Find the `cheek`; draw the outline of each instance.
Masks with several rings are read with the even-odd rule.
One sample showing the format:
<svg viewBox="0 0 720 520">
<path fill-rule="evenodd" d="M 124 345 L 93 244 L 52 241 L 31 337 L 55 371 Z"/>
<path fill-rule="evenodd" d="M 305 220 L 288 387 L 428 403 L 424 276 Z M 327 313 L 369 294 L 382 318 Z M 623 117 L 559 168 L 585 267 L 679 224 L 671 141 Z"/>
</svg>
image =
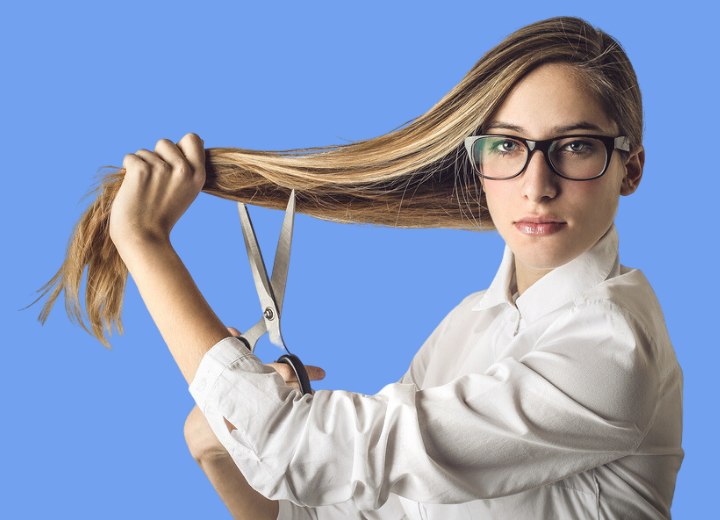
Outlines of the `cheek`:
<svg viewBox="0 0 720 520">
<path fill-rule="evenodd" d="M 497 223 L 499 219 L 495 218 L 507 213 L 511 198 L 511 190 L 507 189 L 510 187 L 508 182 L 504 185 L 491 181 L 486 180 L 483 185 L 487 206 L 493 220 Z"/>
<path fill-rule="evenodd" d="M 573 185 L 566 192 L 566 200 L 571 201 L 572 207 L 572 212 L 578 219 L 598 221 L 599 226 L 606 218 L 614 214 L 618 204 L 619 193 L 615 193 L 615 188 L 611 183 L 595 184 L 591 182 L 584 182 Z"/>
</svg>

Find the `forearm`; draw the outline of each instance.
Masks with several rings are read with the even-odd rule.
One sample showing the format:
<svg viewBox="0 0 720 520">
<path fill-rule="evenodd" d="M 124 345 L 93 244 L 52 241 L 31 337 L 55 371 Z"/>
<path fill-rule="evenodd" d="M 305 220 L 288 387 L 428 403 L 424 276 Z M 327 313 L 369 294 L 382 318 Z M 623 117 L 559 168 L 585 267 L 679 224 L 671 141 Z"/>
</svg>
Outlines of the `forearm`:
<svg viewBox="0 0 720 520">
<path fill-rule="evenodd" d="M 213 451 L 198 459 L 198 463 L 210 481 L 232 515 L 234 519 L 261 519 L 275 520 L 278 515 L 278 501 L 269 500 L 253 489 L 248 483 L 230 456 L 227 451 Z"/>
<path fill-rule="evenodd" d="M 137 239 L 132 241 L 124 241 L 116 244 L 120 254 L 135 282 L 143 300 L 185 379 L 190 384 L 205 353 L 216 343 L 230 334 L 206 301 L 195 284 L 186 268 L 168 240 Z"/>
<path fill-rule="evenodd" d="M 250 486 L 226 450 L 212 431 L 205 417 L 197 406 L 194 406 L 187 418 L 184 427 L 184 435 L 191 455 L 196 460 L 215 488 L 218 494 L 236 519 L 247 518 L 276 518 L 278 513 L 277 502 L 265 498 Z"/>
</svg>

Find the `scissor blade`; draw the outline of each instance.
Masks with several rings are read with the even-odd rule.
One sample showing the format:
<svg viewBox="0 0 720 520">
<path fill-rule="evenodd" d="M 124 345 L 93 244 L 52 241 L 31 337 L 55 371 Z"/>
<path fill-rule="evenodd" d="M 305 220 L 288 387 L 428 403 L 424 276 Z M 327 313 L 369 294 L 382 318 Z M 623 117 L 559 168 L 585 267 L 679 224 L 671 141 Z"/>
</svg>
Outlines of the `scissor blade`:
<svg viewBox="0 0 720 520">
<path fill-rule="evenodd" d="M 275 299 L 279 311 L 282 312 L 286 284 L 289 267 L 290 254 L 293 231 L 295 208 L 295 189 L 291 191 L 276 251 L 272 274 L 272 286 Z"/>
<path fill-rule="evenodd" d="M 266 321 L 262 316 L 251 328 L 243 332 L 242 335 L 245 338 L 249 345 L 251 352 L 254 352 L 255 347 L 259 338 L 263 336 L 267 331 Z"/>
<path fill-rule="evenodd" d="M 263 311 L 266 324 L 271 341 L 276 344 L 283 344 L 279 332 L 280 311 L 277 307 L 272 288 L 269 281 L 260 249 L 246 205 L 242 202 L 238 202 L 238 207 L 240 216 L 244 239 L 253 277 L 258 295 Z M 268 308 L 273 314 L 270 316 L 264 315 Z"/>
</svg>

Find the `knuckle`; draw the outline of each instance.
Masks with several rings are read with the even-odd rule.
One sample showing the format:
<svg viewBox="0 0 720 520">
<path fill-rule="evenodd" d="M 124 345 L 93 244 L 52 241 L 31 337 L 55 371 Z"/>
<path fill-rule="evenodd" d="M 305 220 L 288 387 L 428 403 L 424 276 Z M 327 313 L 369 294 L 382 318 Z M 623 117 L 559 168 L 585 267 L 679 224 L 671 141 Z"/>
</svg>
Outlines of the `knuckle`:
<svg viewBox="0 0 720 520">
<path fill-rule="evenodd" d="M 165 146 L 164 145 L 171 142 L 169 140 L 165 138 L 160 138 L 156 143 L 155 149 L 158 149 L 161 145 Z"/>
<path fill-rule="evenodd" d="M 178 174 L 182 176 L 189 176 L 192 174 L 192 170 L 187 164 L 183 163 L 181 163 L 175 168 Z"/>
<path fill-rule="evenodd" d="M 126 174 L 130 172 L 145 173 L 149 172 L 149 165 L 132 154 L 128 154 L 125 159 L 123 163 L 126 169 Z"/>
</svg>

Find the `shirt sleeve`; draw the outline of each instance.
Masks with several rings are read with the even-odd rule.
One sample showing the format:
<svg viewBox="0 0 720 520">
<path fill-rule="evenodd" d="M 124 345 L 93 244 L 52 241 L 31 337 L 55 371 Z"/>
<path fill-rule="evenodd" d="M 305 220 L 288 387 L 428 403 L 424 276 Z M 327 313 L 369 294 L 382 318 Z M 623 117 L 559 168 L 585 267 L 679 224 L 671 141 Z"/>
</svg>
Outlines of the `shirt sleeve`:
<svg viewBox="0 0 720 520">
<path fill-rule="evenodd" d="M 580 304 L 567 312 L 547 329 L 531 352 L 519 359 L 507 358 L 496 362 L 484 373 L 469 373 L 440 386 L 420 390 L 413 384 L 400 382 L 388 385 L 375 395 L 323 390 L 306 396 L 286 385 L 280 376 L 256 357 L 236 338 L 225 338 L 207 352 L 189 389 L 220 441 L 253 487 L 269 499 L 286 500 L 305 507 L 338 504 L 352 500 L 358 510 L 379 509 L 392 493 L 423 503 L 458 503 L 507 495 L 547 484 L 629 454 L 636 449 L 651 424 L 659 386 L 652 341 L 618 306 L 606 301 Z M 229 433 L 224 417 L 238 428 Z"/>
<path fill-rule="evenodd" d="M 279 500 L 279 509 L 277 520 L 408 520 L 398 496 L 392 495 L 378 510 L 363 511 L 359 510 L 352 499 L 338 504 L 312 507 L 305 507 L 299 506 L 288 500 Z"/>
</svg>

